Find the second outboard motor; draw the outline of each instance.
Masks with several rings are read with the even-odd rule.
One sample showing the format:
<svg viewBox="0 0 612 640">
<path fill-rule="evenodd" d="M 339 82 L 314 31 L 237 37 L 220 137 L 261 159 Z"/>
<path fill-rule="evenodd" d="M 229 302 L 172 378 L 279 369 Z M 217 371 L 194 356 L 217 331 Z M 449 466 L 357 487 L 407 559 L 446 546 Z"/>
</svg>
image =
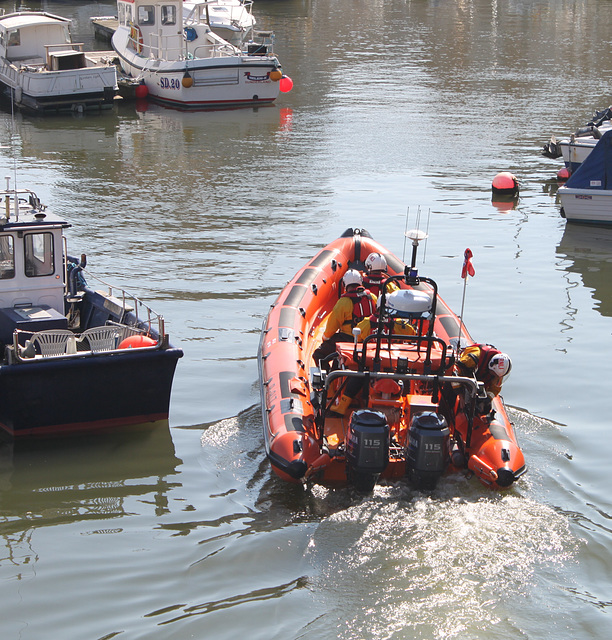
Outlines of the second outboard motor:
<svg viewBox="0 0 612 640">
<path fill-rule="evenodd" d="M 386 416 L 381 412 L 364 409 L 353 412 L 350 420 L 346 451 L 349 479 L 358 491 L 367 492 L 372 491 L 379 476 L 386 468 L 388 463 L 390 431 Z"/>
<path fill-rule="evenodd" d="M 406 457 L 407 465 L 407 473 L 411 482 L 418 488 L 427 489 L 434 489 L 439 478 L 443 475 L 447 468 L 450 455 L 450 432 L 445 419 L 441 416 L 434 412 L 424 412 L 415 416 L 412 420 L 409 431 L 409 443 Z"/>
</svg>

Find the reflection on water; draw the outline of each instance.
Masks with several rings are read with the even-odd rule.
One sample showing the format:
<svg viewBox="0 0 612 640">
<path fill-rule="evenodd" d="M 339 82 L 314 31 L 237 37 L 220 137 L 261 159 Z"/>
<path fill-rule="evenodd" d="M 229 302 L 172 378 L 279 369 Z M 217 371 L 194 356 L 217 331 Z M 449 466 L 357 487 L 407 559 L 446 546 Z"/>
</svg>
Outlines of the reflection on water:
<svg viewBox="0 0 612 640">
<path fill-rule="evenodd" d="M 154 424 L 130 427 L 118 432 L 101 435 L 76 438 L 2 445 L 0 468 L 0 508 L 2 515 L 0 530 L 9 554 L 15 564 L 30 563 L 33 558 L 18 552 L 16 548 L 25 543 L 29 546 L 35 529 L 73 524 L 87 520 L 101 521 L 119 519 L 129 514 L 131 500 L 147 497 L 154 506 L 155 515 L 161 516 L 168 511 L 167 494 L 176 483 L 171 479 L 181 461 L 176 457 L 167 421 Z"/>
<path fill-rule="evenodd" d="M 557 249 L 557 256 L 567 259 L 568 263 L 562 265 L 566 271 L 580 275 L 583 285 L 592 290 L 592 296 L 596 303 L 594 308 L 604 316 L 612 317 L 612 229 L 593 226 L 567 223 L 563 235 Z"/>
</svg>

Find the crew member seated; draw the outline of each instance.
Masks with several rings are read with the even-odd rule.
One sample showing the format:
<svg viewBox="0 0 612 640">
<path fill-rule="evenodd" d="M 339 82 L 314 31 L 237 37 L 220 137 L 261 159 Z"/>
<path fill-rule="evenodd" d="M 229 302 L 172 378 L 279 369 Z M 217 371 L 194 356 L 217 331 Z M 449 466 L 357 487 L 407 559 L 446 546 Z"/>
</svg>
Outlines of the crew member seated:
<svg viewBox="0 0 612 640">
<path fill-rule="evenodd" d="M 352 330 L 363 318 L 371 316 L 374 312 L 377 299 L 375 295 L 363 287 L 361 274 L 356 269 L 349 269 L 344 275 L 342 279 L 345 291 L 336 303 L 328 318 L 322 344 L 313 352 L 313 358 L 317 363 L 335 351 L 337 342 L 349 342 L 353 341 Z"/>
<path fill-rule="evenodd" d="M 357 342 L 362 342 L 369 336 L 378 331 L 385 335 L 395 335 L 414 336 L 417 332 L 410 321 L 427 314 L 431 308 L 431 299 L 427 294 L 413 290 L 398 290 L 386 296 L 385 312 L 381 320 L 380 315 L 380 306 L 377 304 L 377 312 L 369 317 L 362 320 L 357 324 L 356 338 Z M 330 417 L 340 417 L 344 415 L 363 386 L 363 378 L 350 377 L 347 382 L 344 390 L 329 413 Z"/>
<path fill-rule="evenodd" d="M 365 262 L 366 272 L 363 277 L 363 285 L 378 297 L 380 295 L 382 284 L 389 276 L 387 272 L 387 262 L 384 256 L 377 252 L 373 252 L 366 258 Z M 387 283 L 386 290 L 387 294 L 399 289 L 399 287 L 394 281 Z"/>
</svg>

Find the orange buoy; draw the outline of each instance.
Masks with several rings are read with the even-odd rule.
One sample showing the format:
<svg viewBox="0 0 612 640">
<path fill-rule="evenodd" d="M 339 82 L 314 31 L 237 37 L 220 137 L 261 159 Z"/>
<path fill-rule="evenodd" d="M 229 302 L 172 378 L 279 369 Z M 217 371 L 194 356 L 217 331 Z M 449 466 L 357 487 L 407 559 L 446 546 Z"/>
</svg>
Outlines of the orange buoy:
<svg viewBox="0 0 612 640">
<path fill-rule="evenodd" d="M 518 193 L 519 187 L 517 178 L 510 172 L 501 172 L 494 177 L 492 184 L 492 190 L 494 193 L 508 195 L 515 195 Z"/>
<path fill-rule="evenodd" d="M 181 81 L 182 86 L 185 88 L 189 88 L 193 86 L 193 79 L 188 70 L 186 70 L 183 77 Z"/>
<path fill-rule="evenodd" d="M 134 335 L 124 339 L 118 346 L 118 349 L 124 349 L 135 348 L 148 347 L 156 345 L 158 343 L 150 337 L 143 335 Z"/>
<path fill-rule="evenodd" d="M 282 77 L 282 72 L 278 69 L 274 69 L 274 70 L 270 72 L 269 76 L 270 80 L 275 81 L 280 81 Z"/>
<path fill-rule="evenodd" d="M 557 180 L 561 181 L 565 181 L 569 179 L 571 173 L 567 167 L 563 167 L 557 174 Z"/>
<path fill-rule="evenodd" d="M 142 99 L 147 97 L 148 93 L 148 89 L 146 85 L 147 84 L 142 83 L 135 87 L 135 97 L 138 99 Z"/>
</svg>

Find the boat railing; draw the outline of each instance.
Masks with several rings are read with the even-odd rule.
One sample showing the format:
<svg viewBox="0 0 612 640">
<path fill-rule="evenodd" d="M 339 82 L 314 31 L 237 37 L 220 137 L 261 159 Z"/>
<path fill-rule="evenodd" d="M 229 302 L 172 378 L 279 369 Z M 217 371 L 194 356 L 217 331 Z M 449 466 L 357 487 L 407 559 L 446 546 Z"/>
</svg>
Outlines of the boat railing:
<svg viewBox="0 0 612 640">
<path fill-rule="evenodd" d="M 250 55 L 263 55 L 274 56 L 274 46 L 275 34 L 271 31 L 253 31 L 249 40 L 245 40 L 242 44 L 243 53 Z"/>
<path fill-rule="evenodd" d="M 166 337 L 164 317 L 152 310 L 149 306 L 134 295 L 117 286 L 109 284 L 97 276 L 82 268 L 88 279 L 92 279 L 106 287 L 106 292 L 101 292 L 120 305 L 122 312 L 122 317 L 130 313 L 134 315 L 135 326 L 146 328 L 147 332 L 157 332 L 161 340 Z"/>
<path fill-rule="evenodd" d="M 141 43 L 136 42 L 132 36 L 129 36 L 131 46 L 137 50 L 142 49 L 143 53 L 147 53 L 150 59 L 169 60 L 184 60 L 198 58 L 216 58 L 227 57 L 236 55 L 236 49 L 230 44 L 225 42 L 213 43 L 208 40 L 205 44 L 197 45 L 191 53 L 188 48 L 189 42 L 184 39 L 181 35 L 165 35 L 157 33 L 151 33 L 149 36 L 149 43 L 143 47 Z"/>
<path fill-rule="evenodd" d="M 8 358 L 11 363 L 20 362 L 34 362 L 50 358 L 56 359 L 77 358 L 89 357 L 94 354 L 125 353 L 133 349 L 152 351 L 162 349 L 165 343 L 161 338 L 151 344 L 129 344 L 129 348 L 122 344 L 124 340 L 133 336 L 147 336 L 146 330 L 130 325 L 124 325 L 117 323 L 109 323 L 102 326 L 86 329 L 79 334 L 68 329 L 52 329 L 35 332 L 26 330 L 16 329 L 13 334 L 13 344 L 8 349 Z"/>
<path fill-rule="evenodd" d="M 411 381 L 428 383 L 435 382 L 439 387 L 445 383 L 449 383 L 457 387 L 462 387 L 466 389 L 471 397 L 487 398 L 483 383 L 470 377 L 428 374 L 406 373 L 401 374 L 394 372 L 357 371 L 346 369 L 337 369 L 326 374 L 324 384 L 326 395 L 332 384 L 335 380 L 345 378 L 368 379 L 366 380 L 390 379 L 410 383 Z"/>
</svg>

